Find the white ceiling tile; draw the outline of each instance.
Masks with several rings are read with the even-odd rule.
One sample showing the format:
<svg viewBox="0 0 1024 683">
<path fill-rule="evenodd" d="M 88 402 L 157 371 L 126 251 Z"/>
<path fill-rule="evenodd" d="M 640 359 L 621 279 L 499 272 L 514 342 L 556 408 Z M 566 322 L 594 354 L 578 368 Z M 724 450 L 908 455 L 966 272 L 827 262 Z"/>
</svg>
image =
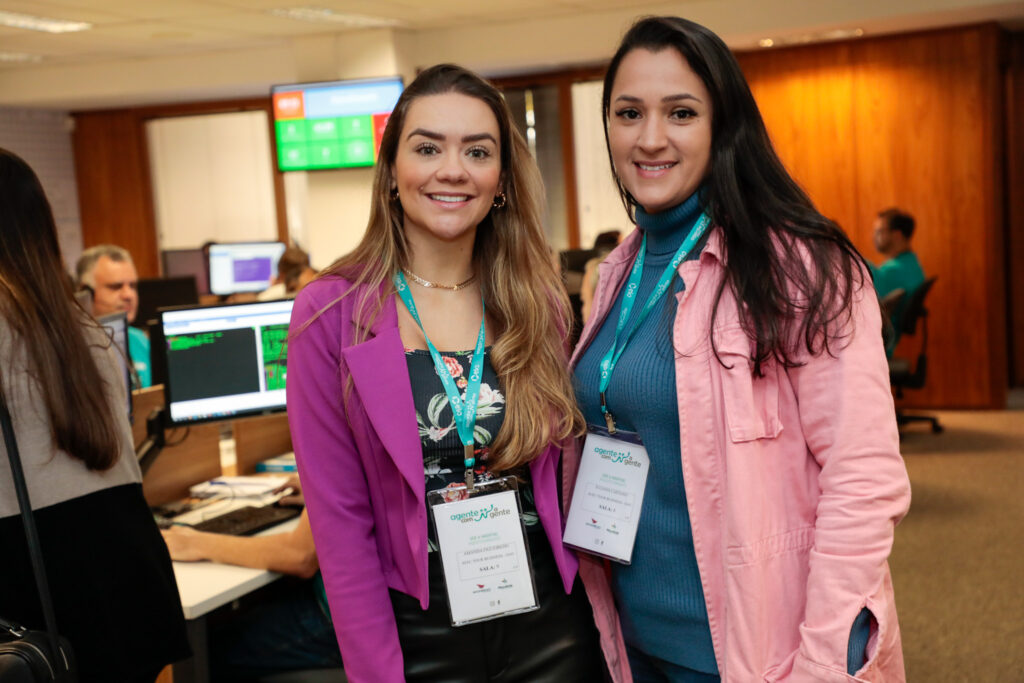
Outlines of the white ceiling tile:
<svg viewBox="0 0 1024 683">
<path fill-rule="evenodd" d="M 50 5 L 66 8 L 70 11 L 81 11 L 92 9 L 111 14 L 136 19 L 169 19 L 193 16 L 203 16 L 230 13 L 232 9 L 213 3 L 200 0 L 45 0 Z"/>
<path fill-rule="evenodd" d="M 3 0 L 0 10 L 40 17 L 72 21 L 82 21 L 95 24 L 124 21 L 128 15 L 114 13 L 88 6 L 70 8 L 46 2 L 39 2 L 35 0 Z"/>
</svg>

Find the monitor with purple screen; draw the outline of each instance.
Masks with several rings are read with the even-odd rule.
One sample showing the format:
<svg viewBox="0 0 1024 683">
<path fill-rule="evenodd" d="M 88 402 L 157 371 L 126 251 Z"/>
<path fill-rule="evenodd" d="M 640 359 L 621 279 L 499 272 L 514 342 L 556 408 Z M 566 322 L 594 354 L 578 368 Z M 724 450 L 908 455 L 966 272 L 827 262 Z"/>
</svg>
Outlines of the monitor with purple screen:
<svg viewBox="0 0 1024 683">
<path fill-rule="evenodd" d="M 224 295 L 247 292 L 260 292 L 268 287 L 272 278 L 276 276 L 278 261 L 286 248 L 285 244 L 278 242 L 265 242 L 261 243 L 234 243 L 214 244 L 209 247 L 209 286 L 211 294 Z"/>
</svg>

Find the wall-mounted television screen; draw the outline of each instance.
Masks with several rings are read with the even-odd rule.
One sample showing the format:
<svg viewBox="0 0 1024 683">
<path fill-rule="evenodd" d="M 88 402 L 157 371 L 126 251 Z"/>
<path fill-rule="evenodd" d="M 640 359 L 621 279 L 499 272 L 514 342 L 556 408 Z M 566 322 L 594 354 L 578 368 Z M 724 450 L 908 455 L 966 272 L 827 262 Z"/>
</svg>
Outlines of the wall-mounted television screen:
<svg viewBox="0 0 1024 683">
<path fill-rule="evenodd" d="M 290 171 L 373 166 L 384 128 L 403 88 L 401 77 L 383 79 L 339 81 L 273 86 L 272 92 L 278 167 L 282 171 Z"/>
</svg>

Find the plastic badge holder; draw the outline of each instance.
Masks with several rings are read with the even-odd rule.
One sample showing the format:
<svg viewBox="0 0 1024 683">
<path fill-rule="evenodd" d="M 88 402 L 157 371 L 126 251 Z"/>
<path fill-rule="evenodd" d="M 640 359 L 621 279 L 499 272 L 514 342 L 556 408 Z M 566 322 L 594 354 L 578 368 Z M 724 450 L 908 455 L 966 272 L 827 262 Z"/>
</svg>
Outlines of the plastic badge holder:
<svg viewBox="0 0 1024 683">
<path fill-rule="evenodd" d="M 516 477 L 508 476 L 479 482 L 470 490 L 464 483 L 428 492 L 427 500 L 433 515 L 439 543 L 450 619 L 453 626 L 461 626 L 532 611 L 540 608 Z"/>
</svg>

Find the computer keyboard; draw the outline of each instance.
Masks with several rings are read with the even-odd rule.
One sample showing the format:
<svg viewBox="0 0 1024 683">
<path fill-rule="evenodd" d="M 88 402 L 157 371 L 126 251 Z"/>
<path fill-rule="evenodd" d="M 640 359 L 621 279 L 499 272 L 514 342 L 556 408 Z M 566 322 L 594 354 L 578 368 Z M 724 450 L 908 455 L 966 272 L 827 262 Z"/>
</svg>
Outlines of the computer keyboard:
<svg viewBox="0 0 1024 683">
<path fill-rule="evenodd" d="M 297 516 L 301 514 L 301 508 L 286 506 L 275 506 L 270 505 L 261 507 L 249 506 L 243 507 L 203 521 L 193 525 L 194 530 L 240 536 L 251 535 Z"/>
</svg>

